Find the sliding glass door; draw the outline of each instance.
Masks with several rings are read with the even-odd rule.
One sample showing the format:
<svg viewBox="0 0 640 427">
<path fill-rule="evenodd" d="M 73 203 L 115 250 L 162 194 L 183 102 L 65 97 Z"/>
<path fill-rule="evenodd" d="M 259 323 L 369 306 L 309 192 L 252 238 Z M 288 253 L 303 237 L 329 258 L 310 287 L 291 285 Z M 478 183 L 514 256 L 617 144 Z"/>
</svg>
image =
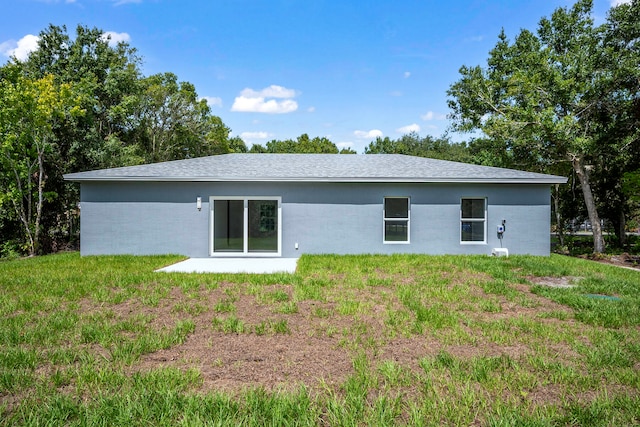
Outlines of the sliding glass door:
<svg viewBox="0 0 640 427">
<path fill-rule="evenodd" d="M 255 256 L 279 256 L 281 235 L 280 224 L 280 198 L 271 197 L 257 198 L 230 197 L 224 198 L 212 197 L 210 205 L 212 210 L 211 215 L 211 254 L 218 256 L 248 255 Z"/>
<path fill-rule="evenodd" d="M 248 200 L 248 222 L 247 226 L 248 232 L 248 252 L 278 252 L 278 220 L 277 216 L 278 208 L 278 200 Z"/>
<path fill-rule="evenodd" d="M 213 209 L 214 215 L 213 239 L 215 252 L 244 252 L 244 219 L 244 204 L 242 200 L 215 200 Z"/>
</svg>

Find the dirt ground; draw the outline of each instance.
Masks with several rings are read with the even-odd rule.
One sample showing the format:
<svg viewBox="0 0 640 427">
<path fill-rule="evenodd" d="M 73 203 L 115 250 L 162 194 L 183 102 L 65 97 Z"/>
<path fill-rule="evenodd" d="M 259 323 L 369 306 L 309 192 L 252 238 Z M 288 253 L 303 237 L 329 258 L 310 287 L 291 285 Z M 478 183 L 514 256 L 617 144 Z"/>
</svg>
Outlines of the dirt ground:
<svg viewBox="0 0 640 427">
<path fill-rule="evenodd" d="M 385 361 L 392 361 L 414 372 L 420 372 L 420 359 L 437 354 L 444 349 L 456 357 L 493 356 L 508 355 L 518 359 L 530 351 L 526 345 L 499 346 L 492 342 L 480 342 L 476 345 L 444 345 L 429 334 L 390 337 L 385 323 L 387 306 L 401 303 L 391 297 L 382 302 L 379 294 L 392 295 L 391 289 L 378 289 L 374 287 L 358 292 L 358 299 L 374 305 L 358 316 L 342 315 L 336 312 L 336 304 L 331 302 L 303 301 L 297 303 L 297 313 L 278 314 L 278 304 L 266 303 L 250 293 L 238 292 L 238 283 L 220 283 L 218 289 L 199 289 L 195 299 L 193 293 L 186 296 L 180 288 L 173 288 L 169 296 L 161 300 L 157 307 L 148 307 L 133 299 L 110 307 L 116 318 L 124 319 L 130 316 L 143 314 L 153 319 L 150 328 L 171 330 L 179 320 L 190 319 L 195 323 L 195 329 L 182 344 L 144 355 L 130 367 L 132 372 L 147 371 L 161 367 L 172 367 L 184 370 L 197 369 L 202 376 L 202 392 L 215 391 L 237 393 L 248 388 L 261 387 L 267 390 L 282 390 L 295 391 L 302 383 L 313 392 L 321 392 L 325 389 L 333 389 L 354 372 L 353 361 L 363 350 L 372 366 Z M 488 315 L 502 318 L 524 316 L 536 317 L 543 312 L 570 309 L 531 293 L 528 285 L 514 284 L 515 287 L 536 303 L 531 307 L 524 307 L 500 297 L 501 311 L 497 313 L 471 312 L 464 314 L 484 321 Z M 213 326 L 215 319 L 226 319 L 231 313 L 218 313 L 212 307 L 234 294 L 234 316 L 243 322 L 246 331 L 239 333 L 224 331 Z M 256 326 L 278 322 L 285 319 L 289 333 L 256 333 Z M 294 290 L 288 285 L 271 285 L 267 292 L 285 293 L 292 299 Z M 89 312 L 100 308 L 85 300 L 81 310 Z M 190 307 L 206 307 L 202 312 L 187 314 Z M 474 285 L 472 293 L 485 294 L 482 289 Z M 569 349 L 557 349 L 560 355 Z M 556 323 L 557 319 L 544 319 Z"/>
<path fill-rule="evenodd" d="M 132 372 L 147 371 L 160 367 L 173 367 L 185 370 L 196 368 L 202 375 L 202 392 L 217 390 L 236 393 L 248 388 L 261 387 L 267 390 L 282 389 L 292 391 L 304 384 L 308 389 L 318 391 L 340 384 L 354 372 L 353 359 L 364 349 L 371 364 L 391 360 L 413 371 L 420 371 L 420 358 L 437 354 L 444 349 L 457 357 L 492 356 L 507 355 L 517 358 L 527 354 L 527 346 L 502 347 L 490 342 L 482 342 L 474 346 L 446 346 L 427 335 L 418 335 L 389 337 L 385 321 L 388 304 L 400 306 L 400 302 L 391 297 L 382 302 L 380 294 L 393 295 L 393 290 L 371 288 L 355 292 L 358 299 L 369 304 L 365 315 L 352 316 L 337 314 L 335 302 L 306 301 L 297 302 L 297 312 L 283 314 L 277 310 L 278 304 L 261 302 L 256 296 L 242 290 L 242 284 L 221 282 L 216 289 L 199 289 L 196 296 L 184 294 L 180 288 L 173 288 L 168 298 L 161 299 L 157 307 L 149 307 L 134 299 L 110 307 L 117 319 L 125 319 L 130 316 L 142 314 L 154 319 L 150 326 L 158 330 L 171 330 L 179 320 L 191 319 L 196 327 L 183 344 L 144 355 L 130 368 Z M 531 293 L 528 285 L 512 284 L 516 289 L 535 302 L 534 307 L 524 307 L 499 297 L 501 308 L 498 313 L 472 312 L 464 314 L 482 320 L 492 320 L 486 317 L 506 318 L 523 316 L 539 318 L 540 313 L 552 311 L 570 311 L 570 309 Z M 571 287 L 581 278 L 571 277 L 529 277 L 530 283 L 556 287 Z M 625 254 L 593 260 L 630 268 L 640 269 L 638 257 Z M 239 333 L 226 331 L 214 327 L 214 318 L 223 321 L 230 316 L 235 316 L 244 326 L 244 331 Z M 288 331 L 282 334 L 267 330 L 263 333 L 256 333 L 256 326 L 274 324 L 285 320 Z M 272 285 L 263 291 L 288 295 L 289 301 L 293 301 L 293 288 L 288 285 Z M 217 303 L 229 299 L 229 295 L 234 295 L 233 313 L 220 313 L 213 310 Z M 81 306 L 83 313 L 102 309 L 86 299 Z M 484 295 L 484 290 L 474 285 L 472 289 L 473 294 Z M 108 357 L 107 349 L 93 348 L 98 352 Z M 560 355 L 569 349 L 558 349 Z M 548 323 L 558 321 L 554 319 L 545 319 Z M 190 310 L 199 307 L 201 312 Z"/>
<path fill-rule="evenodd" d="M 606 255 L 598 257 L 592 256 L 586 256 L 585 258 L 598 262 L 616 265 L 617 266 L 635 269 L 636 270 L 640 270 L 640 255 L 632 255 L 627 253 L 623 253 L 619 255 Z"/>
<path fill-rule="evenodd" d="M 212 327 L 212 318 L 224 319 L 230 314 L 210 311 L 194 317 L 195 330 L 183 344 L 143 356 L 133 369 L 143 371 L 169 366 L 182 369 L 197 368 L 203 377 L 202 392 L 215 390 L 236 393 L 248 388 L 261 387 L 267 390 L 283 390 L 294 391 L 302 384 L 313 390 L 342 383 L 353 370 L 352 365 L 353 355 L 344 341 L 344 331 L 350 331 L 355 325 L 352 317 L 335 314 L 335 304 L 315 301 L 302 301 L 297 303 L 298 307 L 297 313 L 281 314 L 273 312 L 277 305 L 257 303 L 255 295 L 237 295 L 234 316 L 241 320 L 246 330 L 242 333 L 225 332 Z M 382 351 L 381 357 L 407 362 L 411 359 L 417 367 L 418 355 L 424 355 L 428 344 L 419 340 L 397 338 L 388 342 Z M 176 305 L 194 302 L 177 289 L 173 289 L 172 298 L 152 310 L 158 324 L 154 327 L 171 327 L 180 317 L 173 309 Z M 211 307 L 226 297 L 225 290 L 237 284 L 223 284 L 216 290 L 201 290 L 198 303 Z M 255 333 L 256 324 L 286 320 L 289 333 Z M 374 339 L 383 329 L 383 318 L 371 318 L 366 321 L 369 331 Z M 140 312 L 143 307 L 126 303 L 119 306 L 125 311 Z M 285 285 L 275 285 L 271 291 L 283 291 L 292 296 L 293 289 Z M 313 313 L 332 313 L 326 317 L 319 317 Z"/>
</svg>

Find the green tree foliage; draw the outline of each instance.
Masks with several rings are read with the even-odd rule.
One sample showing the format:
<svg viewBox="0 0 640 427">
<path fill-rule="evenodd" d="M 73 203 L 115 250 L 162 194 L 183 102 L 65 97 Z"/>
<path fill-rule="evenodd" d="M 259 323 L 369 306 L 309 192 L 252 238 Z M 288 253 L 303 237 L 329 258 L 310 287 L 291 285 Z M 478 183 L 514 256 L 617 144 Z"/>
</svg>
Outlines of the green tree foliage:
<svg viewBox="0 0 640 427">
<path fill-rule="evenodd" d="M 594 252 L 603 252 L 604 246 L 600 217 L 593 180 L 603 161 L 609 162 L 612 149 L 619 154 L 627 153 L 632 141 L 637 141 L 637 132 L 623 125 L 627 120 L 620 117 L 607 122 L 604 111 L 638 98 L 637 83 L 629 82 L 629 89 L 624 89 L 624 74 L 635 66 L 637 76 L 637 36 L 623 41 L 614 29 L 621 27 L 615 20 L 621 20 L 635 28 L 639 14 L 629 12 L 638 8 L 637 2 L 612 9 L 606 25 L 595 27 L 591 18 L 592 0 L 579 0 L 572 8 L 558 8 L 550 17 L 541 20 L 536 34 L 523 29 L 511 43 L 502 31 L 496 45 L 490 53 L 486 68 L 464 66 L 460 69 L 461 79 L 452 85 L 448 92 L 455 130 L 464 131 L 481 130 L 488 138 L 481 141 L 485 153 L 497 153 L 500 161 L 524 166 L 528 169 L 552 172 L 563 169 L 562 164 L 568 164 L 579 181 L 585 206 L 594 231 Z M 616 49 L 622 65 L 613 65 L 609 54 Z M 617 71 L 620 66 L 626 71 Z"/>
<path fill-rule="evenodd" d="M 75 40 L 67 34 L 66 27 L 50 26 L 41 32 L 38 47 L 21 66 L 25 75 L 37 79 L 47 74 L 53 75 L 58 83 L 68 83 L 73 84 L 82 106 L 86 113 L 83 117 L 69 120 L 58 125 L 56 132 L 59 136 L 61 160 L 70 163 L 58 165 L 60 170 L 83 170 L 107 165 L 100 164 L 100 159 L 109 159 L 115 147 L 111 144 L 105 152 L 104 141 L 123 140 L 130 127 L 129 120 L 137 103 L 140 90 L 139 83 L 141 77 L 140 60 L 135 50 L 123 42 L 112 48 L 100 29 L 77 26 Z"/>
<path fill-rule="evenodd" d="M 355 154 L 354 150 L 346 149 L 339 150 L 335 144 L 325 137 L 317 137 L 311 138 L 306 134 L 302 134 L 295 140 L 290 139 L 282 141 L 278 140 L 272 140 L 266 143 L 266 147 L 257 144 L 252 146 L 250 152 L 253 153 L 300 153 L 351 154 Z"/>
<path fill-rule="evenodd" d="M 602 54 L 597 58 L 601 68 L 607 71 L 606 77 L 599 81 L 593 119 L 598 126 L 599 135 L 596 141 L 597 153 L 597 166 L 593 172 L 595 190 L 599 197 L 599 209 L 610 221 L 620 244 L 624 246 L 626 239 L 625 233 L 627 217 L 634 214 L 635 203 L 633 199 L 636 194 L 625 183 L 629 182 L 628 177 L 640 168 L 640 66 L 640 1 L 634 1 L 611 9 L 607 20 L 601 29 Z"/>
<path fill-rule="evenodd" d="M 135 50 L 124 42 L 112 47 L 101 30 L 78 26 L 74 38 L 68 36 L 66 28 L 51 25 L 39 34 L 38 48 L 23 62 L 12 60 L 10 66 L 18 68 L 24 77 L 36 80 L 51 74 L 57 84 L 68 84 L 72 86 L 76 102 L 86 114 L 79 116 L 68 115 L 56 121 L 53 127 L 56 143 L 45 164 L 47 178 L 47 192 L 57 196 L 47 201 L 43 210 L 41 251 L 48 252 L 68 243 L 73 238 L 69 226 L 76 211 L 79 195 L 77 185 L 64 182 L 62 177 L 64 173 L 107 167 L 140 163 L 143 159 L 137 154 L 137 150 L 126 143 L 131 127 L 130 119 L 138 98 L 141 74 L 139 68 L 140 61 Z"/>
<path fill-rule="evenodd" d="M 11 208 L 20 224 L 25 248 L 30 255 L 35 255 L 40 247 L 41 224 L 45 202 L 57 197 L 57 193 L 48 190 L 46 164 L 52 157 L 57 147 L 57 141 L 54 131 L 55 124 L 67 116 L 80 116 L 83 112 L 75 103 L 70 84 L 56 84 L 53 75 L 47 75 L 35 81 L 16 73 L 11 76 L 5 74 L 0 82 L 0 162 L 3 172 L 0 176 L 0 206 L 4 209 Z"/>
<path fill-rule="evenodd" d="M 66 28 L 51 25 L 40 33 L 38 48 L 24 61 L 13 59 L 0 68 L 0 143 L 2 148 L 0 233 L 2 237 L 0 252 L 9 252 L 17 247 L 32 254 L 54 250 L 72 237 L 71 226 L 77 213 L 78 193 L 77 185 L 66 183 L 61 176 L 66 173 L 93 169 L 234 152 L 246 152 L 246 146 L 240 138 L 229 138 L 230 130 L 219 117 L 212 115 L 206 101 L 199 100 L 194 86 L 187 82 L 179 82 L 175 75 L 167 73 L 144 77 L 140 70 L 140 60 L 135 49 L 123 42 L 113 45 L 101 29 L 78 26 L 74 38 L 68 36 Z"/>
<path fill-rule="evenodd" d="M 140 82 L 142 88 L 134 114 L 135 143 L 144 156 L 145 162 L 155 162 L 227 153 L 231 151 L 229 140 L 230 130 L 219 117 L 211 115 L 210 109 L 205 100 L 199 100 L 194 86 L 187 82 L 178 82 L 176 74 L 171 73 L 151 75 Z"/>
<path fill-rule="evenodd" d="M 247 153 L 247 147 L 245 143 L 240 137 L 236 136 L 237 137 L 233 137 L 229 138 L 228 142 L 229 152 L 232 153 Z"/>
<path fill-rule="evenodd" d="M 365 148 L 365 154 L 403 154 L 445 160 L 464 162 L 472 162 L 473 158 L 469 152 L 465 143 L 453 143 L 446 137 L 435 138 L 428 136 L 422 138 L 416 133 L 412 132 L 403 136 L 396 140 L 392 140 L 388 137 L 383 138 L 379 137 Z"/>
<path fill-rule="evenodd" d="M 628 195 L 630 215 L 632 219 L 633 228 L 640 231 L 640 169 L 633 172 L 627 172 L 623 178 L 623 192 Z"/>
</svg>

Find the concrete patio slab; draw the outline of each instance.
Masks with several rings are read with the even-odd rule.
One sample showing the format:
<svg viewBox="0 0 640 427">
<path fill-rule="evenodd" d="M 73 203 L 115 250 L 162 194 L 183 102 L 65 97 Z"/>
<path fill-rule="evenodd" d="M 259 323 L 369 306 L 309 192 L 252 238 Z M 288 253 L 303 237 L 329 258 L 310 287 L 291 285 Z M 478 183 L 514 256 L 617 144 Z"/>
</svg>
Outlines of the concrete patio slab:
<svg viewBox="0 0 640 427">
<path fill-rule="evenodd" d="M 282 272 L 287 273 L 295 273 L 298 258 L 191 258 L 163 268 L 155 271 L 162 272 L 205 273 L 244 273 L 263 274 L 278 273 Z"/>
</svg>

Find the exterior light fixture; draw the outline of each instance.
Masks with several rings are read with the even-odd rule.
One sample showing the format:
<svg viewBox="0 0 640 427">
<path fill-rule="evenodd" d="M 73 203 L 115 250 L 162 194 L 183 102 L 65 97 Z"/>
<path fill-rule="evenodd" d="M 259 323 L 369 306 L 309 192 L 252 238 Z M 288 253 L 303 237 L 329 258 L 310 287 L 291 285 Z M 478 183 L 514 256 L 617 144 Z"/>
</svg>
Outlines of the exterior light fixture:
<svg viewBox="0 0 640 427">
<path fill-rule="evenodd" d="M 198 211 L 201 211 L 202 207 L 202 199 L 201 197 L 197 197 L 196 202 L 196 206 Z"/>
</svg>

